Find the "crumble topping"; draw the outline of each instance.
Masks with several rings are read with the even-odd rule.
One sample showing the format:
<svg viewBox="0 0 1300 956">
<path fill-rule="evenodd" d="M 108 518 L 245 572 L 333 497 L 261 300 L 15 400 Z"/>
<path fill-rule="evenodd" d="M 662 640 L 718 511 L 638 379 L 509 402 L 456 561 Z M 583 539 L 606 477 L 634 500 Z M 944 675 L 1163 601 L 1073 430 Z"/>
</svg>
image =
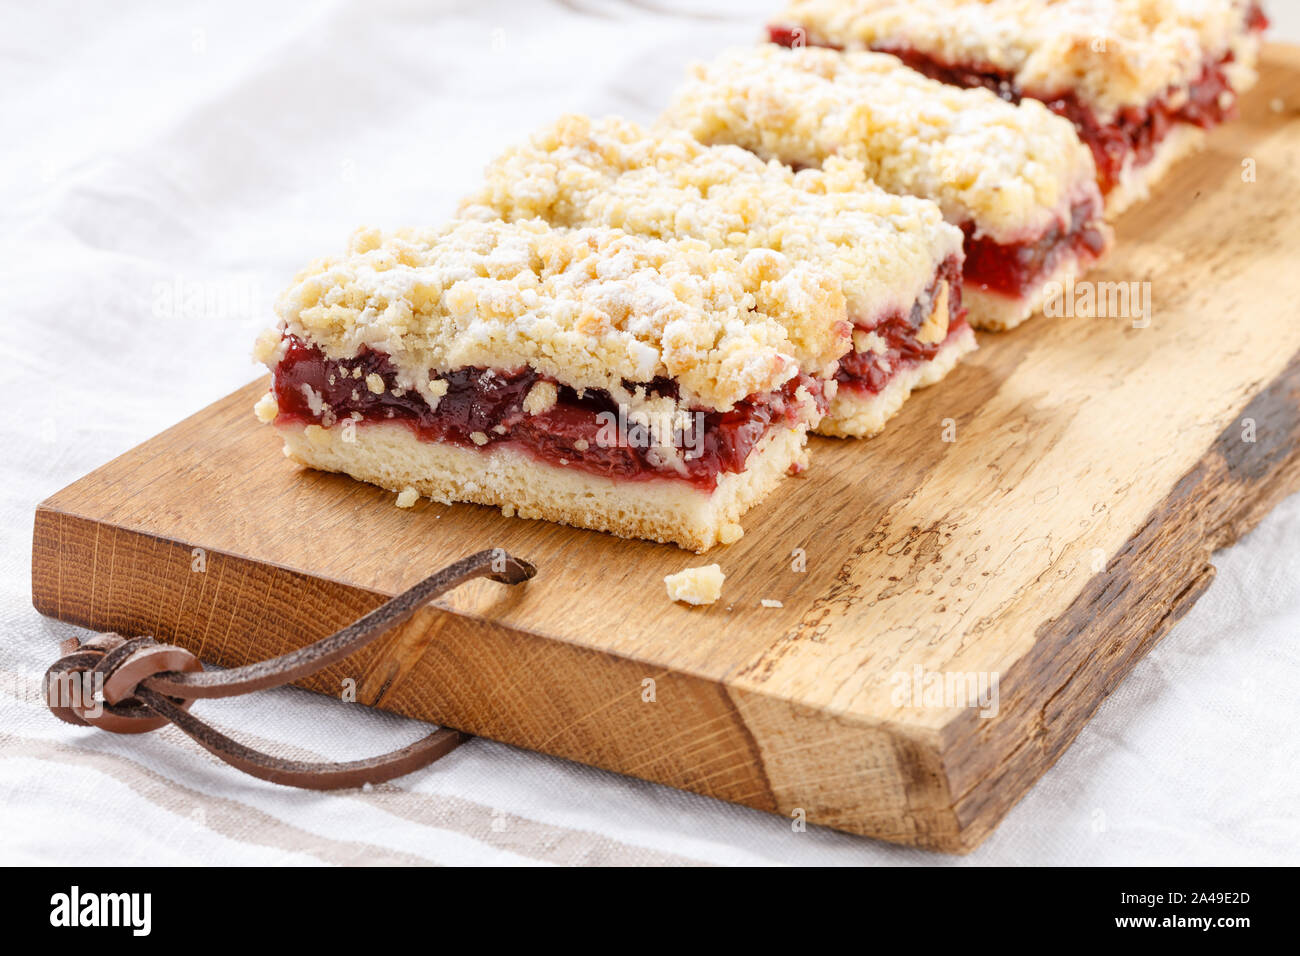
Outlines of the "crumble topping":
<svg viewBox="0 0 1300 956">
<path fill-rule="evenodd" d="M 730 523 L 725 525 L 720 529 L 718 539 L 721 544 L 726 545 L 734 543 L 742 538 L 744 534 L 743 528 L 738 523 Z"/>
<path fill-rule="evenodd" d="M 707 146 L 683 132 L 662 126 L 651 129 L 614 117 L 597 120 L 571 114 L 537 132 L 528 142 L 510 149 L 487 168 L 484 187 L 463 202 L 461 213 L 469 218 L 518 220 L 540 218 L 559 226 L 610 226 L 661 238 L 691 238 L 746 256 L 766 248 L 831 270 L 841 281 L 851 314 L 858 322 L 910 307 L 926 290 L 941 262 L 960 253 L 962 236 L 944 223 L 940 210 L 924 199 L 895 195 L 867 181 L 858 158 L 827 160 L 821 169 L 795 171 L 777 162 L 767 162 L 736 146 Z"/>
<path fill-rule="evenodd" d="M 664 578 L 669 599 L 698 606 L 713 604 L 720 598 L 725 576 L 718 564 L 710 564 L 702 567 L 687 569 Z"/>
<path fill-rule="evenodd" d="M 886 352 L 888 348 L 888 343 L 878 332 L 855 329 L 852 336 L 853 340 L 854 351 L 882 353 Z"/>
<path fill-rule="evenodd" d="M 636 400 L 624 383 L 670 378 L 678 384 L 681 403 L 725 411 L 748 396 L 773 392 L 801 372 L 826 378 L 850 345 L 846 304 L 837 278 L 823 268 L 768 250 L 714 250 L 701 241 L 652 239 L 606 228 L 556 229 L 536 220 L 521 222 L 454 222 L 440 229 L 356 232 L 346 255 L 320 260 L 298 276 L 278 300 L 279 330 L 319 346 L 330 358 L 348 360 L 367 347 L 386 354 L 397 371 L 397 386 L 437 399 L 439 373 L 467 367 L 516 368 L 526 365 L 575 389 L 600 388 L 621 400 Z M 320 396 L 306 396 L 314 409 Z"/>
<path fill-rule="evenodd" d="M 534 416 L 544 414 L 554 407 L 558 399 L 558 389 L 553 383 L 543 380 L 539 380 L 533 384 L 522 403 L 525 411 Z"/>
<path fill-rule="evenodd" d="M 278 403 L 273 391 L 269 391 L 254 405 L 254 413 L 258 420 L 264 424 L 274 421 L 279 412 Z"/>
<path fill-rule="evenodd" d="M 732 143 L 795 166 L 822 166 L 835 156 L 862 162 L 867 176 L 889 191 L 926 197 L 938 203 L 951 224 L 975 223 L 977 235 L 987 234 L 1000 243 L 1015 243 L 1039 234 L 1068 214 L 1071 204 L 1085 194 L 1097 195 L 1094 163 L 1089 149 L 1080 142 L 1072 124 L 1033 99 L 1014 106 L 985 89 L 963 89 L 929 79 L 886 54 L 768 45 L 730 51 L 711 63 L 696 65 L 664 117 L 707 143 Z"/>
<path fill-rule="evenodd" d="M 279 361 L 283 356 L 283 344 L 280 336 L 273 329 L 268 329 L 259 334 L 254 344 L 253 357 L 255 361 L 270 366 Z"/>
<path fill-rule="evenodd" d="M 1221 59 L 1242 36 L 1250 0 L 793 0 L 770 22 L 804 29 L 808 42 L 850 48 L 916 50 L 950 65 L 970 65 L 1012 74 L 1020 89 L 1048 95 L 1072 90 L 1104 117 L 1124 106 L 1143 106 L 1172 87 L 1184 87 L 1198 76 L 1206 59 Z"/>
</svg>

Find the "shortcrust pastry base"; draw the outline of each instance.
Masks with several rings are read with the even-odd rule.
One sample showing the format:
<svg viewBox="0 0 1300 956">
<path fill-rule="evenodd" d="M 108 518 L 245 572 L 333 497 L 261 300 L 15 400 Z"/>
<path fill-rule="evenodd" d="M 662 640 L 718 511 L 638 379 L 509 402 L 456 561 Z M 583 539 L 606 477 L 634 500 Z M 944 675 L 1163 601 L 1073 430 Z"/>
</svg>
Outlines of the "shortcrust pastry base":
<svg viewBox="0 0 1300 956">
<path fill-rule="evenodd" d="M 882 390 L 874 395 L 867 395 L 845 387 L 839 389 L 826 416 L 816 430 L 816 434 L 846 438 L 869 438 L 881 433 L 889 419 L 897 413 L 914 390 L 935 384 L 950 372 L 961 358 L 977 348 L 975 333 L 968 325 L 945 340 L 933 359 L 899 371 Z"/>
<path fill-rule="evenodd" d="M 344 441 L 342 430 L 313 428 L 309 434 L 303 425 L 276 426 L 285 441 L 285 454 L 296 462 L 320 470 L 338 472 L 396 492 L 411 486 L 420 494 L 445 503 L 466 502 L 512 509 L 518 517 L 547 520 L 621 536 L 670 543 L 701 553 L 720 542 L 736 540 L 739 517 L 769 494 L 794 466 L 806 465 L 805 427 L 771 432 L 752 450 L 743 473 L 721 475 L 713 492 L 673 479 L 618 481 L 572 468 L 546 463 L 506 446 L 472 450 L 444 443 L 422 441 L 405 424 L 375 423 L 355 427 L 352 441 Z"/>
</svg>

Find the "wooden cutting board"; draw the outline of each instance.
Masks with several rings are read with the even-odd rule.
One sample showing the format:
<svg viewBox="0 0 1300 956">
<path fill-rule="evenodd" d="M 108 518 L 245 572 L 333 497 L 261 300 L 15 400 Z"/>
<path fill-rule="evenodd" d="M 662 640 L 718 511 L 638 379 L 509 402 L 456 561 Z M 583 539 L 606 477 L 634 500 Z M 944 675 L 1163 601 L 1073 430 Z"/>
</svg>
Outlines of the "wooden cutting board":
<svg viewBox="0 0 1300 956">
<path fill-rule="evenodd" d="M 1272 47 L 1240 122 L 1216 132 L 1206 153 L 1179 166 L 1157 196 L 1121 221 L 1119 248 L 1095 280 L 1150 283 L 1151 325 L 1134 329 L 1131 318 L 1039 318 L 1011 334 L 982 336 L 983 349 L 939 386 L 916 395 L 882 437 L 870 442 L 814 440 L 813 468 L 747 517 L 745 538 L 702 559 L 674 548 L 513 518 L 476 506 L 394 508 L 392 495 L 339 476 L 302 471 L 281 456 L 276 436 L 250 412 L 264 381 L 240 390 L 54 495 L 37 509 L 32 592 L 39 611 L 71 622 L 180 643 L 214 664 L 235 665 L 279 654 L 329 633 L 453 559 L 485 547 L 503 547 L 536 563 L 540 575 L 521 590 L 475 581 L 367 650 L 305 684 L 336 696 L 351 677 L 363 702 L 518 745 L 785 815 L 898 842 L 953 851 L 972 849 L 1071 742 L 1098 704 L 1211 583 L 1211 552 L 1235 540 L 1300 483 L 1300 224 L 1300 49 Z M 663 575 L 717 560 L 728 576 L 721 603 L 696 610 L 667 601 Z M 972 674 L 998 683 L 997 716 L 933 689 L 935 680 Z"/>
</svg>

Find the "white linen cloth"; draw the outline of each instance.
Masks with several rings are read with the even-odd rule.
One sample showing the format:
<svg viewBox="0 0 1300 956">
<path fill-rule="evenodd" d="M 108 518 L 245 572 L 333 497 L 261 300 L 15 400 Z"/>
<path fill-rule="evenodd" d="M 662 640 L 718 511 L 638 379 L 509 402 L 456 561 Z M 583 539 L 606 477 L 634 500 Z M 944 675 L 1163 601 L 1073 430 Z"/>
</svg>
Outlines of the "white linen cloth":
<svg viewBox="0 0 1300 956">
<path fill-rule="evenodd" d="M 37 700 L 38 677 L 76 628 L 39 617 L 29 603 L 32 510 L 43 497 L 260 374 L 248 358 L 254 334 L 270 321 L 270 300 L 309 259 L 339 250 L 356 225 L 428 224 L 446 215 L 496 151 L 565 110 L 652 118 L 689 61 L 755 38 L 770 3 L 674 0 L 274 4 L 227 0 L 200 4 L 6 4 L 0 34 L 0 110 L 6 142 L 0 159 L 3 408 L 0 427 L 0 863 L 65 864 L 609 863 L 970 864 L 1005 863 L 1295 863 L 1300 842 L 1300 647 L 1300 497 L 1288 500 L 1242 543 L 1217 558 L 1221 573 L 1208 594 L 1115 692 L 1065 755 L 975 854 L 959 859 L 891 846 L 816 827 L 794 833 L 788 820 L 477 739 L 425 771 L 364 793 L 318 794 L 271 786 L 228 769 L 173 730 L 129 738 L 58 723 Z M 421 736 L 425 726 L 293 689 L 198 705 L 203 715 L 235 735 L 280 753 L 349 759 L 384 751 Z M 1276 34 L 1300 40 L 1300 13 L 1288 3 Z"/>
</svg>

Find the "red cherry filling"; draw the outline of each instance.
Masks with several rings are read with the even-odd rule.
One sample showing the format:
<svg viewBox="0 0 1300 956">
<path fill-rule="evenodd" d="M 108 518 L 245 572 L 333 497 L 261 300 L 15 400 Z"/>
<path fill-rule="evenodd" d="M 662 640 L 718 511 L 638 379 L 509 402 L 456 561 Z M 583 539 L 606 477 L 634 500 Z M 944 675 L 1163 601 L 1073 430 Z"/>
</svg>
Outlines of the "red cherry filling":
<svg viewBox="0 0 1300 956">
<path fill-rule="evenodd" d="M 533 416 L 523 408 L 524 399 L 537 381 L 551 381 L 530 368 L 504 369 L 464 368 L 440 375 L 448 389 L 432 409 L 419 392 L 397 389 L 395 368 L 385 354 L 367 349 L 353 359 L 335 360 L 294 336 L 288 336 L 285 354 L 275 370 L 273 387 L 279 408 L 278 423 L 333 425 L 336 421 L 355 420 L 358 426 L 391 421 L 410 427 L 420 439 L 472 448 L 508 444 L 548 463 L 575 467 L 587 472 L 623 480 L 666 479 L 684 480 L 707 491 L 715 488 L 720 474 L 741 472 L 752 449 L 774 427 L 791 427 L 801 419 L 795 392 L 803 386 L 824 411 L 823 383 L 806 375 L 797 376 L 776 393 L 748 398 L 726 412 L 708 411 L 694 414 L 674 436 L 683 470 L 662 466 L 648 430 L 629 420 L 606 391 L 589 389 L 581 393 L 554 382 L 559 397 L 550 410 Z M 643 384 L 648 395 L 677 397 L 676 384 L 665 378 Z M 378 375 L 384 386 L 381 392 L 372 391 L 366 382 L 369 375 Z"/>
<path fill-rule="evenodd" d="M 878 394 L 894 377 L 900 369 L 933 359 L 945 343 L 967 325 L 961 299 L 962 283 L 956 257 L 948 259 L 937 273 L 927 292 L 906 312 L 901 311 L 884 317 L 873 326 L 859 325 L 860 330 L 874 333 L 884 341 L 885 351 L 851 352 L 842 358 L 836 376 L 840 388 L 868 395 Z M 941 282 L 947 282 L 949 291 L 948 305 L 949 311 L 948 337 L 941 342 L 921 343 L 917 337 L 920 327 L 932 313 Z"/>
<path fill-rule="evenodd" d="M 1084 201 L 1072 206 L 1070 223 L 1057 223 L 1032 242 L 1013 244 L 999 244 L 987 237 L 974 237 L 974 223 L 964 224 L 966 258 L 963 278 L 968 286 L 1017 298 L 1023 297 L 1049 278 L 1068 254 L 1085 261 L 1096 259 L 1105 248 L 1106 239 L 1098 224 L 1102 214 L 1095 203 Z"/>
</svg>

